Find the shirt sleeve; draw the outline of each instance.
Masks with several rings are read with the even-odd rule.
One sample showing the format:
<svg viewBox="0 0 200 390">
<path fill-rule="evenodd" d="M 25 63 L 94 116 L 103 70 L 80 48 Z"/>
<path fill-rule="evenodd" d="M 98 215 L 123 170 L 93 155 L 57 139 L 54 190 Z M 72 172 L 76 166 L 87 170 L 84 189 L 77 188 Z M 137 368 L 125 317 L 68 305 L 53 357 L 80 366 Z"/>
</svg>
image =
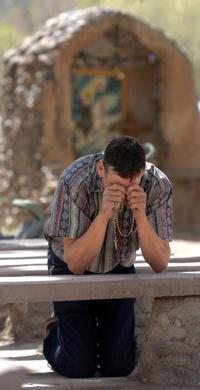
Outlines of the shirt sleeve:
<svg viewBox="0 0 200 390">
<path fill-rule="evenodd" d="M 173 237 L 173 220 L 172 197 L 172 185 L 168 182 L 164 182 L 159 188 L 155 188 L 151 195 L 147 214 L 149 222 L 161 239 L 165 240 L 172 241 Z"/>
<path fill-rule="evenodd" d="M 83 195 L 80 197 L 74 197 L 72 192 L 69 189 L 67 185 L 60 180 L 57 187 L 51 207 L 50 217 L 46 224 L 45 229 L 45 235 L 52 237 L 62 237 L 77 238 L 84 234 L 87 230 L 91 222 L 88 216 L 84 212 L 84 201 L 81 205 L 81 200 L 83 200 Z"/>
</svg>

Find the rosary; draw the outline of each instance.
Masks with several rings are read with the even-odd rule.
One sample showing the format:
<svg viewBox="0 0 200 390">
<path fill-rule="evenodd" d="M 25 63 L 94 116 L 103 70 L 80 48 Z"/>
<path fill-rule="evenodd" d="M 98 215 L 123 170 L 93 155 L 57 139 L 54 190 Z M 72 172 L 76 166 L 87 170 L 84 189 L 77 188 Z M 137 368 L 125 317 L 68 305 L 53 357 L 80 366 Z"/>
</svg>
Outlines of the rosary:
<svg viewBox="0 0 200 390">
<path fill-rule="evenodd" d="M 133 231 L 135 218 L 132 210 L 132 220 L 130 230 L 125 234 L 122 233 L 119 222 L 119 212 L 122 212 L 123 210 L 123 203 L 119 210 L 116 208 L 114 212 L 113 219 L 113 223 L 114 239 L 114 243 L 116 251 L 117 249 L 117 242 L 118 244 L 117 236 L 117 232 L 121 237 L 125 238 L 129 237 Z"/>
</svg>

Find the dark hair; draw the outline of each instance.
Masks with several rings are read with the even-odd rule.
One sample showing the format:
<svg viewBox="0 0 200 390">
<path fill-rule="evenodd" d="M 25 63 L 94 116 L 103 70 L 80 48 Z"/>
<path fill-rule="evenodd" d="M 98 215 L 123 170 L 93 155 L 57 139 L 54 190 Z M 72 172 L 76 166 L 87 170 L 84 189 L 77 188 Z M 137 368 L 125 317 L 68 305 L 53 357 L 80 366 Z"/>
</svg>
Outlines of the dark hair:
<svg viewBox="0 0 200 390">
<path fill-rule="evenodd" d="M 113 170 L 120 176 L 124 178 L 128 178 L 132 179 L 135 176 L 140 173 L 141 170 L 145 168 L 145 153 L 143 147 L 137 142 L 135 138 L 128 136 L 122 136 L 114 138 L 110 141 L 106 147 L 104 152 L 104 156 L 103 160 L 106 171 L 109 165 Z"/>
</svg>

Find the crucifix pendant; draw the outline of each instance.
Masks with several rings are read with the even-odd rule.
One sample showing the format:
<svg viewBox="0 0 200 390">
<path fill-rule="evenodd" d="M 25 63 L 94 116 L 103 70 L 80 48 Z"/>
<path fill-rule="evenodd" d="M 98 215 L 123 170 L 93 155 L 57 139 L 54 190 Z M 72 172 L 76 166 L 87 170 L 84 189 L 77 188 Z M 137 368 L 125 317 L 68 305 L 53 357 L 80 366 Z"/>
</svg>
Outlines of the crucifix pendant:
<svg viewBox="0 0 200 390">
<path fill-rule="evenodd" d="M 117 238 L 115 236 L 114 241 L 115 248 L 117 251 Z"/>
</svg>

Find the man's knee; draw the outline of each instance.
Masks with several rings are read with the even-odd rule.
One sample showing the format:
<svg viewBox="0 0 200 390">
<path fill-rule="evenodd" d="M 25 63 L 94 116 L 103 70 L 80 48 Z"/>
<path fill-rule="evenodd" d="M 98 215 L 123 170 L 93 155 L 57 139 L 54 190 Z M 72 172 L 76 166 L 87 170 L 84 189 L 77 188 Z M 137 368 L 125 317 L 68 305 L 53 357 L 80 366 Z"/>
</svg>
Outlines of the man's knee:
<svg viewBox="0 0 200 390">
<path fill-rule="evenodd" d="M 56 366 L 60 368 L 60 374 L 62 371 L 62 375 L 72 378 L 81 378 L 92 377 L 96 369 L 96 354 L 95 321 L 88 316 L 80 316 L 76 313 L 65 316 L 60 316 L 59 320 L 58 335 L 59 344 L 59 348 L 56 354 Z"/>
<path fill-rule="evenodd" d="M 87 359 L 81 359 L 77 357 L 76 361 L 63 360 L 61 365 L 59 365 L 61 374 L 69 378 L 88 378 L 93 377 L 96 370 L 96 366 L 95 361 L 90 361 Z"/>
<path fill-rule="evenodd" d="M 92 377 L 96 370 L 96 355 L 90 351 L 83 351 L 79 350 L 79 352 L 75 354 L 71 354 L 64 348 L 56 342 L 55 337 L 44 339 L 43 350 L 44 355 L 48 362 L 51 366 L 54 371 L 63 376 L 71 378 L 83 378 Z"/>
<path fill-rule="evenodd" d="M 112 354 L 106 354 L 102 360 L 101 358 L 100 367 L 100 371 L 103 376 L 108 377 L 122 377 L 127 376 L 132 372 L 136 365 L 136 349 L 133 350 L 131 354 L 127 355 L 127 353 L 122 353 L 119 355 L 114 357 Z"/>
<path fill-rule="evenodd" d="M 86 367 L 68 366 L 66 370 L 66 374 L 65 376 L 69 378 L 79 379 L 80 378 L 89 378 L 93 377 L 96 371 L 96 367 Z"/>
<path fill-rule="evenodd" d="M 56 352 L 55 359 L 56 364 L 55 364 L 57 372 L 62 375 L 69 378 L 88 378 L 93 376 L 96 370 L 96 361 L 95 357 L 91 354 L 88 354 L 86 350 L 84 354 L 80 351 L 78 355 L 76 356 L 70 356 L 63 350 L 64 349 L 59 347 Z"/>
</svg>

